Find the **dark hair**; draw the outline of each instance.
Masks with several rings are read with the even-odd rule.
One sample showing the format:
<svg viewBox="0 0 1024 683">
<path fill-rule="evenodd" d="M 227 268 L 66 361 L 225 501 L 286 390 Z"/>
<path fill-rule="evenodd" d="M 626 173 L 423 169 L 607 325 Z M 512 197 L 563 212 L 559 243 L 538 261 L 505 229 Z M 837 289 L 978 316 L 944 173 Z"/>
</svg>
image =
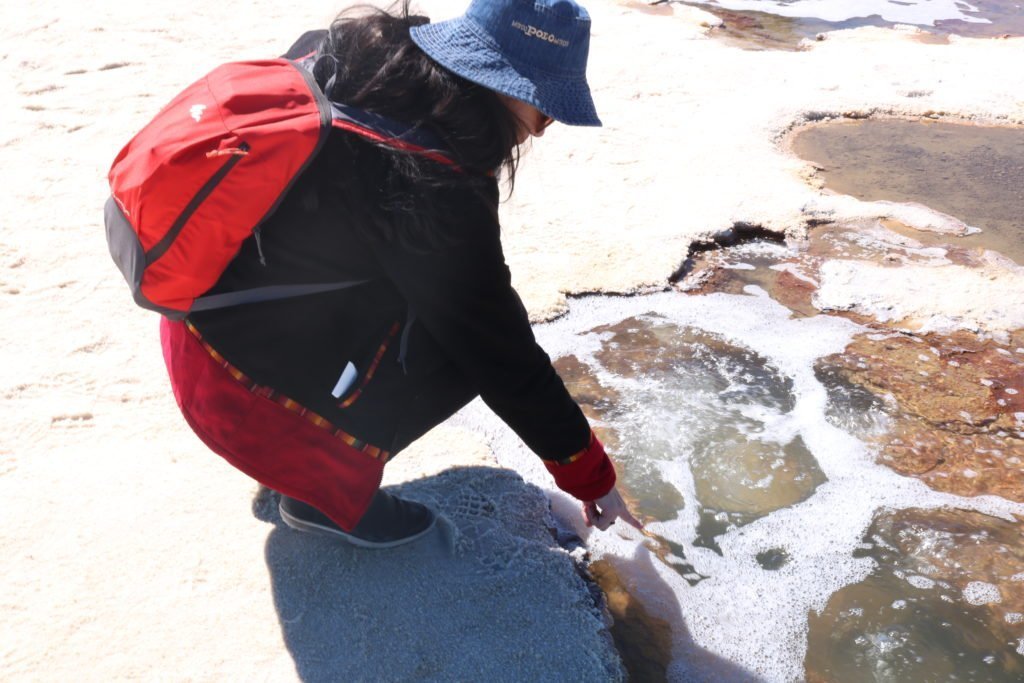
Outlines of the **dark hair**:
<svg viewBox="0 0 1024 683">
<path fill-rule="evenodd" d="M 409 14 L 409 0 L 405 0 L 388 11 L 362 5 L 343 11 L 333 22 L 320 48 L 315 74 L 330 99 L 432 131 L 444 142 L 461 171 L 453 170 L 426 157 L 375 145 L 376 160 L 384 166 L 372 187 L 360 187 L 351 174 L 367 178 L 363 163 L 374 165 L 365 147 L 370 144 L 354 135 L 343 135 L 351 164 L 341 160 L 331 173 L 350 208 L 362 202 L 372 225 L 369 237 L 399 241 L 408 247 L 431 248 L 450 239 L 444 228 L 454 210 L 438 197 L 451 196 L 448 191 L 468 191 L 488 205 L 494 218 L 497 214 L 494 174 L 501 174 L 511 190 L 519 157 L 518 120 L 495 92 L 464 79 L 436 63 L 411 40 L 409 28 L 429 22 L 426 17 Z"/>
</svg>

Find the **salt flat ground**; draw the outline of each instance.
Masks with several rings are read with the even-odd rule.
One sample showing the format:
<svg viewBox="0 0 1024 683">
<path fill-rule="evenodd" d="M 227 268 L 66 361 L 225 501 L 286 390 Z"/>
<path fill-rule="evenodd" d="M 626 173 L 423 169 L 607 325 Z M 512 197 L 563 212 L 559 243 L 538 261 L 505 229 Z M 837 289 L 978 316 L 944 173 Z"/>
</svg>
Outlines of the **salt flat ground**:
<svg viewBox="0 0 1024 683">
<path fill-rule="evenodd" d="M 449 464 L 492 466 L 488 432 L 468 422 L 440 429 L 396 463 L 392 478 L 410 480 L 456 519 L 449 561 L 408 557 L 405 590 L 432 590 L 422 572 L 493 572 L 501 581 L 424 603 L 449 608 L 432 620 L 435 638 L 401 606 L 337 593 L 339 585 L 361 574 L 396 580 L 397 574 L 365 570 L 388 559 L 330 551 L 330 566 L 262 515 L 254 484 L 209 454 L 188 431 L 173 405 L 158 355 L 155 316 L 134 308 L 107 254 L 100 218 L 109 163 L 121 145 L 179 89 L 221 61 L 278 55 L 302 30 L 324 26 L 339 6 L 319 0 L 296 7 L 271 2 L 165 3 L 98 0 L 90 3 L 40 2 L 9 8 L 1 31 L 0 182 L 5 198 L 0 238 L 0 385 L 5 401 L 0 446 L 0 537 L 4 546 L 0 669 L 5 679 L 316 678 L 347 667 L 368 678 L 390 665 L 404 678 L 488 675 L 513 680 L 576 652 L 598 652 L 568 661 L 579 672 L 614 678 L 614 663 L 565 554 L 543 539 L 536 491 L 501 473 L 438 475 Z M 689 7 L 658 17 L 605 1 L 595 5 L 590 77 L 605 126 L 600 130 L 553 127 L 524 160 L 514 198 L 503 207 L 507 258 L 534 319 L 548 319 L 565 310 L 567 293 L 659 290 L 694 240 L 743 221 L 795 234 L 813 219 L 888 215 L 893 209 L 824 194 L 807 182 L 810 166 L 785 152 L 778 142 L 791 127 L 832 115 L 928 116 L 1008 125 L 1024 123 L 1024 70 L 1024 40 L 953 40 L 947 45 L 923 44 L 913 29 L 865 29 L 836 33 L 800 52 L 743 52 L 709 38 L 711 16 Z M 469 520 L 482 499 L 497 505 L 489 523 L 522 553 L 494 560 L 496 549 L 478 547 Z M 441 658 L 443 644 L 462 643 L 460 652 L 506 653 L 498 643 L 521 636 L 537 646 L 525 656 Z M 294 624 L 349 625 L 359 637 L 302 645 L 323 632 Z M 319 607 L 326 600 L 340 606 L 318 622 L 281 606 Z M 436 19 L 462 10 L 448 1 L 423 4 Z M 907 220 L 925 225 L 941 221 L 927 213 Z M 300 560 L 281 563 L 281 542 Z M 538 624 L 559 627 L 554 640 Z"/>
</svg>

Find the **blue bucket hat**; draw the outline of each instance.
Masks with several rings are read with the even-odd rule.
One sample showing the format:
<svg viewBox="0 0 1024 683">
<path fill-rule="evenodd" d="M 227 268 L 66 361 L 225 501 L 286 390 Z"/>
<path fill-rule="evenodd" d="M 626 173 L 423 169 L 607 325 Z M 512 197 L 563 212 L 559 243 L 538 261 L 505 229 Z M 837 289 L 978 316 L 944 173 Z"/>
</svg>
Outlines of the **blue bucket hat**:
<svg viewBox="0 0 1024 683">
<path fill-rule="evenodd" d="M 590 18 L 585 9 L 571 0 L 473 0 L 465 14 L 455 19 L 413 27 L 409 30 L 413 41 L 433 59 L 451 71 L 468 80 L 531 105 L 557 121 L 570 125 L 601 126 L 585 76 L 590 37 Z"/>
</svg>

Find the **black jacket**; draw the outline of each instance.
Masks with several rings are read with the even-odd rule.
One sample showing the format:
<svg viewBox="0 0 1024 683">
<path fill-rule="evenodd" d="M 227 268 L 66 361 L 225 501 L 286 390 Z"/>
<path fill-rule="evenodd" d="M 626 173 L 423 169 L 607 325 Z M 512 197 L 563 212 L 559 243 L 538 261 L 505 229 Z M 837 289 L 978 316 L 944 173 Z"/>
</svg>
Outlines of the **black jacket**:
<svg viewBox="0 0 1024 683">
<path fill-rule="evenodd" d="M 190 318 L 213 348 L 257 383 L 271 386 L 355 436 L 383 448 L 393 447 L 394 424 L 422 387 L 436 386 L 439 375 L 468 384 L 541 458 L 557 461 L 587 447 L 590 436 L 588 423 L 535 339 L 525 310 L 511 283 L 494 210 L 498 200 L 498 182 L 491 180 L 485 196 L 461 188 L 424 188 L 418 196 L 449 217 L 444 228 L 451 239 L 443 246 L 427 250 L 402 246 L 398 241 L 371 237 L 369 219 L 359 207 L 348 206 L 330 180 L 331 168 L 354 160 L 338 157 L 357 151 L 359 192 L 376 193 L 384 181 L 384 151 L 349 133 L 332 129 L 327 145 L 260 231 L 259 244 L 250 237 L 211 293 L 270 285 L 365 280 L 364 284 L 337 291 L 197 313 Z M 353 362 L 362 379 L 385 342 L 388 346 L 357 402 L 343 408 L 331 393 L 347 362 Z M 397 361 L 402 340 L 394 332 L 410 325 L 410 311 L 416 315 L 408 331 L 405 368 Z"/>
</svg>

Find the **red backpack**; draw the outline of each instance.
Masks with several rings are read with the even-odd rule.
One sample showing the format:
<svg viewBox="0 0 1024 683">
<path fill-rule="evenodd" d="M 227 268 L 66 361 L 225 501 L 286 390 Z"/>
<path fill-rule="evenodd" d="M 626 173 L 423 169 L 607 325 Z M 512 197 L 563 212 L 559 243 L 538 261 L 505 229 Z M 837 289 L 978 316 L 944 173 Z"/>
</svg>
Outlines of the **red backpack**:
<svg viewBox="0 0 1024 683">
<path fill-rule="evenodd" d="M 361 281 L 259 288 L 204 297 L 250 235 L 259 240 L 260 225 L 270 216 L 296 179 L 318 153 L 332 127 L 344 129 L 389 146 L 425 155 L 442 163 L 454 165 L 429 135 L 364 111 L 329 101 L 308 71 L 309 62 L 277 59 L 224 64 L 184 90 L 124 147 L 114 161 L 108 175 L 112 194 L 105 207 L 106 234 L 111 255 L 130 285 L 136 304 L 179 320 L 192 311 L 307 294 L 355 285 Z"/>
</svg>

